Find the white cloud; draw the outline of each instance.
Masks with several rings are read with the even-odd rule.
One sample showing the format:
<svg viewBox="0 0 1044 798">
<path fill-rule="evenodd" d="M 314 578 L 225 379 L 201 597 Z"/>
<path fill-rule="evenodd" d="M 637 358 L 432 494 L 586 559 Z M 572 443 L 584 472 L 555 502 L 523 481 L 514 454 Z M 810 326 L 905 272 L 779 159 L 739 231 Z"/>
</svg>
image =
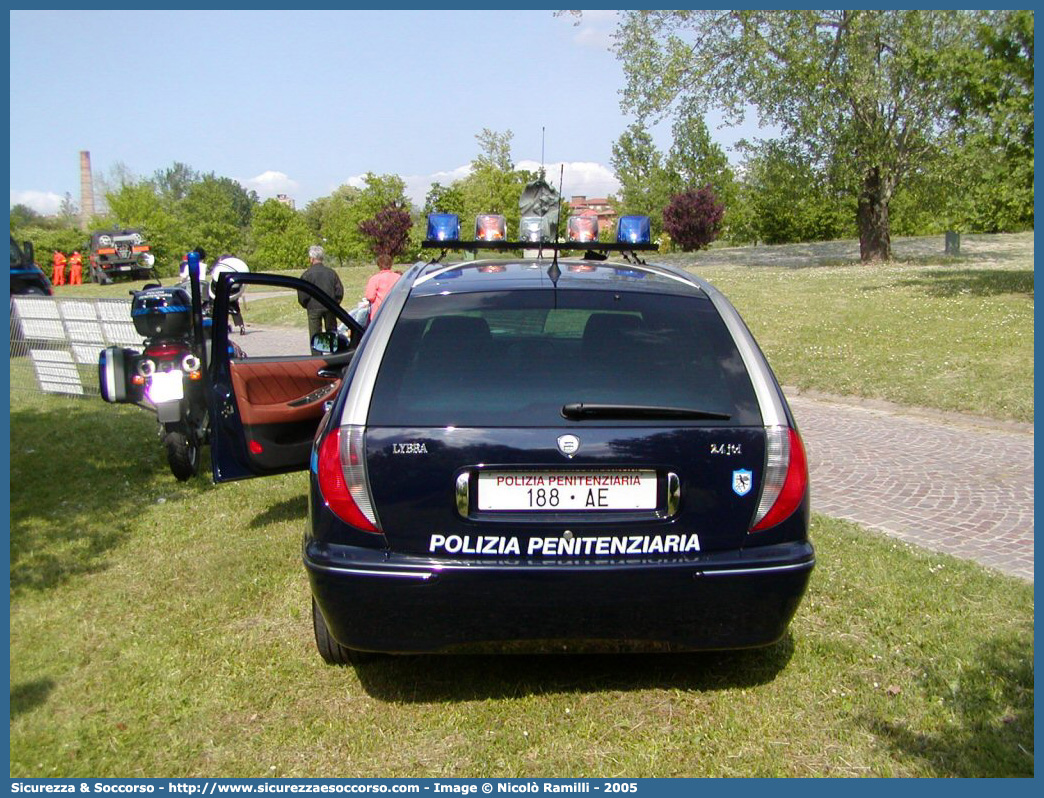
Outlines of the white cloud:
<svg viewBox="0 0 1044 798">
<path fill-rule="evenodd" d="M 292 196 L 299 188 L 299 184 L 283 172 L 269 170 L 242 182 L 245 188 L 255 190 L 261 199 L 272 198 L 279 194 L 286 194 Z"/>
<path fill-rule="evenodd" d="M 545 165 L 546 180 L 558 190 L 561 177 L 562 192 L 566 199 L 576 195 L 599 198 L 604 198 L 619 191 L 620 185 L 614 174 L 608 167 L 596 162 L 556 162 Z M 540 164 L 534 161 L 523 160 L 516 164 L 517 168 L 535 172 L 539 170 Z"/>
<path fill-rule="evenodd" d="M 58 213 L 64 198 L 62 195 L 53 192 L 33 191 L 12 191 L 10 193 L 10 203 L 12 207 L 18 204 L 24 205 L 43 215 L 54 215 Z"/>
<path fill-rule="evenodd" d="M 438 183 L 443 186 L 448 186 L 456 181 L 467 177 L 471 170 L 470 165 L 465 165 L 449 171 L 441 171 L 428 175 L 412 175 L 403 178 L 406 184 L 406 193 L 413 204 L 419 207 L 423 207 L 427 194 L 433 183 Z"/>
</svg>

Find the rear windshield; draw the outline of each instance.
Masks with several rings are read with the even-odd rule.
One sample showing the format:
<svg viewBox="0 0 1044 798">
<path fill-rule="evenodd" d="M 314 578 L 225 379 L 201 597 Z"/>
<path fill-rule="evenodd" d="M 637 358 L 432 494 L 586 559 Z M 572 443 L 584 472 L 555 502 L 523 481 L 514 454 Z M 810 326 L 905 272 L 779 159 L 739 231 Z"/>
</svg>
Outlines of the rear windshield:
<svg viewBox="0 0 1044 798">
<path fill-rule="evenodd" d="M 644 421 L 640 424 L 758 425 L 762 423 L 753 389 L 739 354 L 721 318 L 708 299 L 657 294 L 577 290 L 518 290 L 514 291 L 410 297 L 396 325 L 375 384 L 368 423 L 378 426 L 561 426 L 563 405 L 574 403 L 687 408 L 728 415 L 728 420 Z M 599 419 L 598 425 L 637 423 Z"/>
</svg>

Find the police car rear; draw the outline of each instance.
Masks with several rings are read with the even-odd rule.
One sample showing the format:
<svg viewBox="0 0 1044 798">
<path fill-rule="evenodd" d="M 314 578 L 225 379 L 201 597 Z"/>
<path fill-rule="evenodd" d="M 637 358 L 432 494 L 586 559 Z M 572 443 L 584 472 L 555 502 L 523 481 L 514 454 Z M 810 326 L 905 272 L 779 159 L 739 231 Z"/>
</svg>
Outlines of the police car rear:
<svg viewBox="0 0 1044 798">
<path fill-rule="evenodd" d="M 612 263 L 594 251 L 579 259 L 546 258 L 419 264 L 398 281 L 347 370 L 344 389 L 318 431 L 311 464 L 311 522 L 303 553 L 312 586 L 316 643 L 326 661 L 346 663 L 354 650 L 404 652 L 441 650 L 478 643 L 586 640 L 695 649 L 766 645 L 781 637 L 804 592 L 815 559 L 808 531 L 808 482 L 804 450 L 786 402 L 762 354 L 737 313 L 719 292 L 688 273 L 645 264 L 622 248 L 627 259 Z"/>
</svg>

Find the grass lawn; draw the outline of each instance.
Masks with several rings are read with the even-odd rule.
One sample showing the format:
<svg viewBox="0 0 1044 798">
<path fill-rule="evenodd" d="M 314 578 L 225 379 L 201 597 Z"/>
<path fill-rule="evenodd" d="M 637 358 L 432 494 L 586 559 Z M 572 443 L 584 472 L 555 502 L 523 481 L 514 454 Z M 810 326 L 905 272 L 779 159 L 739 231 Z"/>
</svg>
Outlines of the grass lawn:
<svg viewBox="0 0 1044 798">
<path fill-rule="evenodd" d="M 682 655 L 443 656 L 380 658 L 354 669 L 325 667 L 314 649 L 300 542 L 306 512 L 305 477 L 299 474 L 214 486 L 204 479 L 177 484 L 168 472 L 151 416 L 142 410 L 60 398 L 11 396 L 11 777 L 534 776 L 1032 776 L 1034 747 L 1033 586 L 964 562 L 914 549 L 846 523 L 815 517 L 812 531 L 819 561 L 810 588 L 785 640 L 770 648 L 750 652 Z"/>
<path fill-rule="evenodd" d="M 894 261 L 886 265 L 862 265 L 855 242 L 722 249 L 671 260 L 702 275 L 725 293 L 742 314 L 784 385 L 1019 421 L 1033 420 L 1034 350 L 1034 302 L 1033 234 L 963 237 L 960 257 L 942 256 L 943 237 L 896 240 Z"/>
</svg>

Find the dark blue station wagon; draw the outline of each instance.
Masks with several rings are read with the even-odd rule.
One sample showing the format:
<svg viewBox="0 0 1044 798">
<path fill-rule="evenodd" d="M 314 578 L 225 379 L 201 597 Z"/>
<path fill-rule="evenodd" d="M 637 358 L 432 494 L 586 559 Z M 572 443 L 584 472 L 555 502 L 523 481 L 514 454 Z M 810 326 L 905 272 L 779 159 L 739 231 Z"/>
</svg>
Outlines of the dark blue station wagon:
<svg viewBox="0 0 1044 798">
<path fill-rule="evenodd" d="M 351 331 L 351 343 L 315 357 L 229 359 L 224 339 L 227 287 L 239 281 L 318 291 L 291 278 L 259 274 L 228 276 L 216 302 L 211 390 L 213 468 L 216 481 L 309 469 L 310 515 L 302 553 L 312 590 L 315 637 L 320 654 L 330 663 L 349 663 L 355 652 L 419 652 L 472 649 L 474 644 L 589 642 L 669 651 L 764 646 L 781 638 L 804 593 L 815 561 L 809 533 L 809 489 L 804 449 L 789 407 L 760 349 L 732 305 L 713 287 L 688 272 L 625 258 L 617 263 L 599 256 L 562 259 L 550 257 L 419 263 L 406 270 L 365 332 L 327 296 L 324 300 Z"/>
</svg>

